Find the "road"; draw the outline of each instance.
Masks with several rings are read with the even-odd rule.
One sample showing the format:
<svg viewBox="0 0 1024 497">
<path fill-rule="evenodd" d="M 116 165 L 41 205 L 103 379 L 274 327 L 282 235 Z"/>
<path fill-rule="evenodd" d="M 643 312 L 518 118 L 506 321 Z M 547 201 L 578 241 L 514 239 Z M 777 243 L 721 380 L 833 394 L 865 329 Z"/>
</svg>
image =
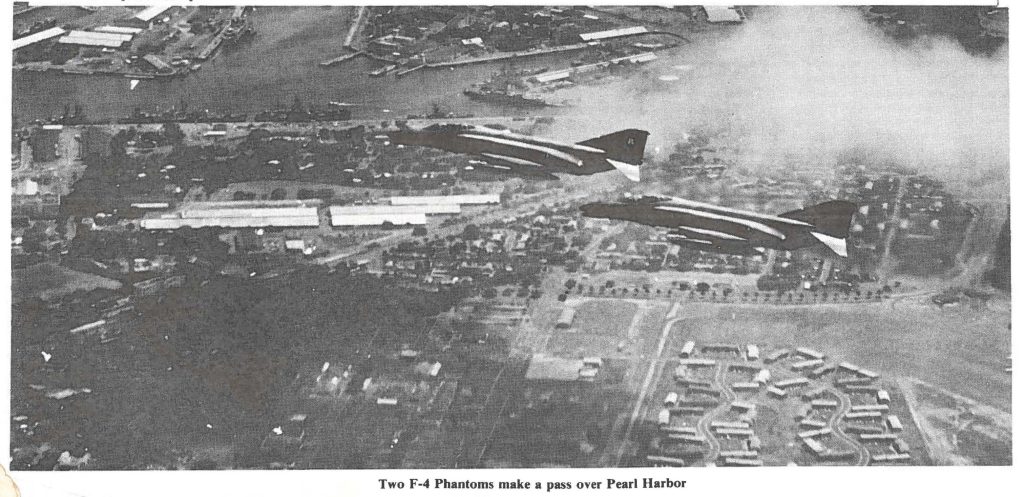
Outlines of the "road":
<svg viewBox="0 0 1024 497">
<path fill-rule="evenodd" d="M 648 395 L 648 391 L 654 378 L 658 377 L 666 362 L 661 359 L 671 330 L 675 324 L 683 318 L 676 317 L 681 304 L 675 302 L 666 316 L 667 321 L 664 326 L 655 355 L 652 359 L 643 383 L 637 395 L 629 422 L 616 453 L 615 466 L 619 466 L 626 450 L 631 443 L 631 435 L 636 423 L 639 418 Z"/>
<path fill-rule="evenodd" d="M 705 456 L 704 461 L 705 465 L 710 465 L 716 460 L 721 450 L 721 445 L 710 428 L 710 422 L 716 418 L 720 412 L 730 409 L 730 405 L 736 396 L 728 387 L 724 382 L 724 378 L 728 365 L 720 362 L 716 365 L 716 369 L 713 382 L 713 386 L 725 394 L 726 400 L 704 415 L 698 422 L 698 427 L 707 439 L 710 451 Z"/>
<path fill-rule="evenodd" d="M 837 397 L 840 401 L 840 405 L 829 420 L 828 426 L 836 436 L 848 444 L 852 445 L 858 453 L 858 458 L 855 465 L 864 466 L 868 464 L 870 460 L 870 453 L 866 448 L 840 429 L 839 423 L 842 418 L 852 407 L 849 397 L 845 395 L 833 388 L 826 390 L 831 394 Z"/>
</svg>

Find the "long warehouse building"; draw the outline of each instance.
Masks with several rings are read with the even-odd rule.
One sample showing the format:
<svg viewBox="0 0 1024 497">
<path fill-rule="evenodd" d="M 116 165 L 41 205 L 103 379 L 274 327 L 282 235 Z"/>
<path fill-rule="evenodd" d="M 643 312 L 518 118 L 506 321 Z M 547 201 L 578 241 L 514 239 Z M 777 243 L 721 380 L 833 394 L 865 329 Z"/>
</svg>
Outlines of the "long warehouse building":
<svg viewBox="0 0 1024 497">
<path fill-rule="evenodd" d="M 465 195 L 431 196 L 396 196 L 390 197 L 390 203 L 395 206 L 402 205 L 448 204 L 471 205 L 477 205 L 496 204 L 500 203 L 500 195 L 496 194 L 469 194 Z"/>
<path fill-rule="evenodd" d="M 461 213 L 461 204 L 423 204 L 421 205 L 357 205 L 335 206 L 329 207 L 329 211 L 332 217 L 336 215 L 361 214 L 410 214 L 421 213 L 429 215 L 438 214 L 457 214 Z"/>
<path fill-rule="evenodd" d="M 65 34 L 66 30 L 59 27 L 53 27 L 36 33 L 13 40 L 13 50 L 17 50 L 24 47 Z"/>
<path fill-rule="evenodd" d="M 387 213 L 365 214 L 349 214 L 331 215 L 331 225 L 335 227 L 358 226 L 379 226 L 389 222 L 390 223 L 397 226 L 412 225 L 426 225 L 426 214 L 422 212 L 418 213 Z"/>
<path fill-rule="evenodd" d="M 174 230 L 186 227 L 195 228 L 215 227 L 228 228 L 295 227 L 318 227 L 320 223 L 316 203 L 307 204 L 287 201 L 283 202 L 198 202 L 185 204 L 178 211 L 147 215 L 140 222 L 142 229 L 159 230 Z"/>
</svg>

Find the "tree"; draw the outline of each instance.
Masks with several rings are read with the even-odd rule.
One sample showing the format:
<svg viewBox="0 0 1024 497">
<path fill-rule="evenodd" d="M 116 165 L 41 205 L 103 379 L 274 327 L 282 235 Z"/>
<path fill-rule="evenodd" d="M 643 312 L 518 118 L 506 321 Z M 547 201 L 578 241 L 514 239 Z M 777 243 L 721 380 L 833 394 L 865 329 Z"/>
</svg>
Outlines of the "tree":
<svg viewBox="0 0 1024 497">
<path fill-rule="evenodd" d="M 162 137 L 172 144 L 179 144 L 184 140 L 185 134 L 178 123 L 174 122 L 167 122 L 162 125 L 161 130 Z"/>
<path fill-rule="evenodd" d="M 427 228 L 424 226 L 416 226 L 413 228 L 412 235 L 415 236 L 419 237 L 423 237 L 427 236 Z"/>
</svg>

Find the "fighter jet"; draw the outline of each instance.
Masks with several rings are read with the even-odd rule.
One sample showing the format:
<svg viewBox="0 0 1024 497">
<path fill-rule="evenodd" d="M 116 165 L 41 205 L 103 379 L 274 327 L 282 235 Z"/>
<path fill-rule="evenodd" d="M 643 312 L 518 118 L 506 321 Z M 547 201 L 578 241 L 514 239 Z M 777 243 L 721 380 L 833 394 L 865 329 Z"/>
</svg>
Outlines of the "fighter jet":
<svg viewBox="0 0 1024 497">
<path fill-rule="evenodd" d="M 589 175 L 606 171 L 617 170 L 633 181 L 640 181 L 640 166 L 642 162 L 648 131 L 628 129 L 573 144 L 563 143 L 486 127 L 461 124 L 434 124 L 420 130 L 405 128 L 387 134 L 394 144 L 424 146 L 477 156 L 475 165 L 497 171 L 528 176 L 537 176 L 547 179 L 559 179 L 554 174 Z"/>
<path fill-rule="evenodd" d="M 793 250 L 823 245 L 840 257 L 847 257 L 847 240 L 851 219 L 857 208 L 855 204 L 843 201 L 829 201 L 805 208 L 776 215 L 768 215 L 666 196 L 645 196 L 614 203 L 593 203 L 581 206 L 583 216 L 632 221 L 652 226 L 670 228 L 668 239 L 679 245 L 705 251 L 742 255 L 754 255 L 767 249 L 780 250 Z"/>
</svg>

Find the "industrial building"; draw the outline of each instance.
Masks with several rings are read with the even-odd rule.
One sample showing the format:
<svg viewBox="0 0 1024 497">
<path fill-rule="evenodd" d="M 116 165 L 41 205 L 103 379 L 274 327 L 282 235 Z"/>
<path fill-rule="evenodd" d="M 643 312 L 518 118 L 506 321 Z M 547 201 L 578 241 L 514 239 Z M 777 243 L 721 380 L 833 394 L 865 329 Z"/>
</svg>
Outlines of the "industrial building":
<svg viewBox="0 0 1024 497">
<path fill-rule="evenodd" d="M 583 33 L 579 35 L 582 40 L 587 42 L 604 40 L 629 36 L 633 36 L 647 33 L 648 31 L 646 27 L 642 26 L 636 26 L 632 27 L 623 28 L 587 33 Z"/>
<path fill-rule="evenodd" d="M 738 7 L 719 5 L 705 5 L 701 7 L 706 14 L 707 22 L 716 24 L 729 23 L 742 23 L 745 17 Z"/>
<path fill-rule="evenodd" d="M 500 203 L 500 195 L 496 194 L 468 194 L 464 195 L 432 196 L 396 196 L 390 197 L 390 204 L 394 206 L 405 205 L 455 204 L 458 205 L 479 205 L 496 204 Z"/>
<path fill-rule="evenodd" d="M 39 42 L 54 38 L 65 34 L 67 32 L 63 28 L 57 27 L 53 27 L 33 34 L 16 39 L 13 42 L 13 50 L 17 50 Z"/>
<path fill-rule="evenodd" d="M 184 204 L 176 211 L 150 214 L 140 220 L 140 227 L 149 230 L 175 230 L 187 227 L 196 229 L 209 227 L 230 228 L 302 227 L 318 227 L 320 223 L 316 206 L 320 202 L 286 201 L 241 201 L 239 202 L 196 202 Z"/>
<path fill-rule="evenodd" d="M 118 33 L 85 31 L 73 30 L 58 39 L 58 44 L 80 46 L 97 47 L 119 49 L 131 41 L 134 35 Z"/>
<path fill-rule="evenodd" d="M 396 226 L 415 225 L 426 225 L 426 213 L 419 213 L 393 213 L 371 214 L 345 214 L 331 215 L 330 220 L 331 226 L 340 227 L 379 226 L 389 223 Z"/>
<path fill-rule="evenodd" d="M 365 214 L 411 214 L 422 213 L 427 215 L 440 214 L 457 214 L 461 213 L 461 208 L 460 204 L 419 204 L 415 205 L 357 205 L 335 206 L 329 207 L 329 212 L 332 217 L 336 215 Z"/>
<path fill-rule="evenodd" d="M 160 16 L 172 8 L 172 6 L 164 5 L 158 5 L 145 8 L 131 17 L 118 21 L 118 25 L 146 29 L 150 28 L 158 21 Z"/>
</svg>

